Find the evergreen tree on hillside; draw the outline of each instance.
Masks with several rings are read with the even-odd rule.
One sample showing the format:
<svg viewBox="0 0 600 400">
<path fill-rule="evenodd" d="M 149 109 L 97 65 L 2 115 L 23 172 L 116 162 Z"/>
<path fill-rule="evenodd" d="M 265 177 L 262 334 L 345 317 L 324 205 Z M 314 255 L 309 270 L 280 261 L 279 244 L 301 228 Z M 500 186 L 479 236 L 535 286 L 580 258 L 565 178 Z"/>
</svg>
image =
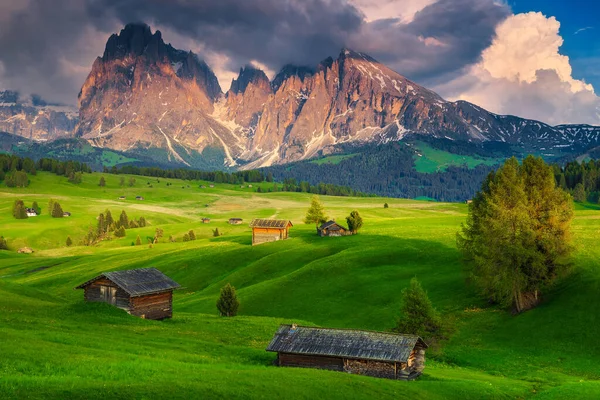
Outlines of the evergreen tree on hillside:
<svg viewBox="0 0 600 400">
<path fill-rule="evenodd" d="M 311 204 L 306 214 L 304 221 L 307 224 L 312 224 L 314 223 L 317 227 L 321 224 L 327 221 L 327 217 L 325 213 L 324 207 L 320 200 L 318 196 L 312 196 Z"/>
<path fill-rule="evenodd" d="M 350 213 L 350 214 L 346 219 L 348 226 L 349 230 L 354 234 L 356 234 L 359 229 L 363 226 L 363 222 L 362 218 L 359 213 L 355 210 Z"/>
<path fill-rule="evenodd" d="M 217 308 L 221 316 L 231 317 L 236 315 L 239 308 L 239 302 L 236 293 L 235 288 L 228 283 L 228 284 L 221 289 L 220 296 L 217 302 Z"/>
<path fill-rule="evenodd" d="M 441 321 L 430 300 L 426 292 L 416 278 L 412 278 L 409 287 L 402 290 L 401 299 L 400 316 L 394 329 L 395 331 L 400 333 L 417 335 L 426 338 L 430 338 L 434 336 L 439 332 L 441 325 Z"/>
<path fill-rule="evenodd" d="M 51 214 L 53 218 L 63 218 L 64 214 L 63 210 L 59 203 L 55 201 L 53 204 L 52 214 Z"/>
<path fill-rule="evenodd" d="M 121 238 L 126 236 L 126 230 L 124 226 L 120 226 L 116 231 L 115 229 L 114 235 L 117 237 Z"/>
<path fill-rule="evenodd" d="M 183 236 L 182 240 L 184 241 L 182 242 L 186 242 L 190 241 L 190 238 L 188 233 L 185 233 Z"/>
<path fill-rule="evenodd" d="M 101 176 L 99 181 L 99 185 L 100 187 L 104 187 L 106 186 L 106 182 L 104 177 L 102 176 Z"/>
<path fill-rule="evenodd" d="M 107 231 L 107 226 L 105 217 L 103 213 L 100 213 L 98 217 L 97 231 L 99 235 L 104 235 Z"/>
<path fill-rule="evenodd" d="M 139 219 L 138 223 L 139 227 L 146 227 L 147 225 L 146 219 L 145 219 L 142 215 Z"/>
<path fill-rule="evenodd" d="M 50 216 L 52 216 L 54 208 L 54 204 L 56 201 L 56 200 L 51 198 L 48 202 L 48 212 Z"/>
<path fill-rule="evenodd" d="M 217 237 L 221 236 L 221 234 L 218 229 L 219 228 L 215 228 L 213 231 L 213 237 Z"/>
<path fill-rule="evenodd" d="M 569 195 L 557 187 L 552 169 L 540 158 L 528 156 L 521 166 L 514 156 L 495 172 L 490 174 L 480 190 L 473 199 L 466 222 L 457 235 L 457 244 L 468 262 L 471 278 L 485 297 L 506 306 L 512 305 L 518 314 L 538 304 L 539 292 L 553 284 L 556 279 L 568 271 L 570 264 L 570 256 L 573 250 L 571 236 L 571 221 L 573 217 L 572 201 Z"/>
<path fill-rule="evenodd" d="M 119 184 L 122 188 L 125 184 L 125 179 L 124 177 L 120 177 Z"/>
<path fill-rule="evenodd" d="M 140 245 L 142 244 L 140 236 L 138 235 L 136 239 L 135 245 L 139 246 Z"/>
<path fill-rule="evenodd" d="M 66 240 L 66 246 L 68 247 L 72 246 L 72 240 L 69 235 Z"/>
<path fill-rule="evenodd" d="M 41 210 L 37 202 L 38 201 L 34 201 L 31 208 L 35 210 L 35 212 L 39 215 L 41 214 Z"/>
<path fill-rule="evenodd" d="M 120 215 L 119 222 L 119 226 L 124 227 L 129 227 L 129 220 L 125 210 L 122 210 L 122 212 Z"/>
<path fill-rule="evenodd" d="M 575 187 L 573 194 L 573 197 L 576 202 L 585 202 L 587 199 L 587 195 L 583 183 L 578 183 Z"/>
<path fill-rule="evenodd" d="M 14 201 L 12 213 L 13 213 L 13 217 L 17 219 L 26 219 L 28 218 L 26 210 L 26 208 L 23 201 L 19 199 Z"/>
<path fill-rule="evenodd" d="M 111 213 L 110 210 L 107 209 L 104 214 L 105 214 L 105 218 L 106 230 L 107 232 L 112 231 L 114 223 L 114 221 Z"/>
<path fill-rule="evenodd" d="M 136 180 L 135 178 L 131 177 L 130 177 L 128 181 L 128 185 L 131 187 L 135 186 Z"/>
<path fill-rule="evenodd" d="M 190 230 L 188 233 L 189 239 L 192 241 L 196 240 L 196 236 L 193 230 Z"/>
<path fill-rule="evenodd" d="M 387 202 L 385 204 L 384 202 L 384 207 L 385 209 L 389 208 L 389 206 Z"/>
<path fill-rule="evenodd" d="M 8 247 L 6 239 L 2 236 L 0 236 L 0 250 L 8 250 Z"/>
</svg>

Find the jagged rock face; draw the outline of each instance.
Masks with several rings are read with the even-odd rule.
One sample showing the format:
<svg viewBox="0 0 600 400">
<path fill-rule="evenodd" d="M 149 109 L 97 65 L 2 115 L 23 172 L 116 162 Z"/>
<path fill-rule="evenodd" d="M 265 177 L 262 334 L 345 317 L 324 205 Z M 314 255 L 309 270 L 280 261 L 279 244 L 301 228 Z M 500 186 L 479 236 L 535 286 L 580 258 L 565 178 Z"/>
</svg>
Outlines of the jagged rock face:
<svg viewBox="0 0 600 400">
<path fill-rule="evenodd" d="M 251 128 L 256 125 L 266 103 L 272 93 L 271 86 L 268 78 L 263 71 L 248 66 L 241 69 L 238 78 L 232 81 L 230 89 L 226 95 L 226 99 L 227 119 L 233 121 L 242 127 Z"/>
<path fill-rule="evenodd" d="M 201 152 L 209 146 L 226 148 L 237 140 L 230 131 L 207 116 L 214 111 L 213 103 L 221 96 L 221 90 L 216 77 L 207 65 L 190 52 L 179 51 L 164 43 L 158 30 L 153 35 L 147 25 L 129 24 L 119 34 L 111 36 L 107 43 L 103 57 L 97 59 L 79 94 L 80 118 L 76 133 L 97 146 L 126 151 L 133 149 L 162 148 L 168 152 L 170 160 L 186 164 L 186 153 L 193 151 Z"/>
<path fill-rule="evenodd" d="M 23 137 L 36 141 L 46 141 L 71 136 L 74 128 L 77 122 L 77 114 L 75 109 L 64 106 L 35 106 L 31 104 L 20 102 L 19 97 L 17 92 L 9 91 L 0 91 L 0 132 L 4 132 Z"/>
</svg>

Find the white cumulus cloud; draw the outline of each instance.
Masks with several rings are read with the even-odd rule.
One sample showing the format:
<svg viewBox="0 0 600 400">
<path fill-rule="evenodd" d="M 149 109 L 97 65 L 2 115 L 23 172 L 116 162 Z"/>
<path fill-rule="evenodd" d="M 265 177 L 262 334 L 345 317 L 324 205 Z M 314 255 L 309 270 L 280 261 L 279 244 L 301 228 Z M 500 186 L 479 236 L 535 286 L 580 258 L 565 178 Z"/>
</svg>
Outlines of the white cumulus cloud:
<svg viewBox="0 0 600 400">
<path fill-rule="evenodd" d="M 563 40 L 559 32 L 560 24 L 554 17 L 547 17 L 537 12 L 512 15 L 496 27 L 496 36 L 491 45 L 483 51 L 480 62 L 470 67 L 465 75 L 440 86 L 436 89 L 450 99 L 460 99 L 470 101 L 499 114 L 512 114 L 544 121 L 551 124 L 572 123 L 600 124 L 600 98 L 595 94 L 593 86 L 573 77 L 569 58 L 559 53 Z"/>
</svg>

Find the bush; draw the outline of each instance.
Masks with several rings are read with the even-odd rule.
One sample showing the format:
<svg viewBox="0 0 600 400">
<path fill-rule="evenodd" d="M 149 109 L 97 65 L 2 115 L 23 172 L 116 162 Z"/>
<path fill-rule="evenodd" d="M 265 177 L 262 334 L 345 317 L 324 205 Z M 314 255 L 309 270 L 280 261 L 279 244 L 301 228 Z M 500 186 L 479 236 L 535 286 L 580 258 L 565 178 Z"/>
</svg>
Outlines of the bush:
<svg viewBox="0 0 600 400">
<path fill-rule="evenodd" d="M 173 236 L 171 234 L 169 237 L 169 241 L 173 243 L 174 241 L 175 243 L 175 240 Z"/>
<path fill-rule="evenodd" d="M 384 207 L 385 209 L 389 208 L 389 206 L 387 202 L 385 204 L 384 202 Z"/>
<path fill-rule="evenodd" d="M 190 230 L 188 233 L 189 239 L 192 241 L 196 240 L 196 236 L 193 230 Z"/>
<path fill-rule="evenodd" d="M 349 230 L 353 232 L 352 233 L 356 234 L 359 229 L 363 226 L 363 222 L 362 218 L 356 210 L 351 212 L 351 213 L 346 219 L 348 226 Z"/>
<path fill-rule="evenodd" d="M 120 226 L 114 233 L 115 236 L 118 237 L 125 237 L 126 235 L 126 231 L 124 226 Z"/>
<path fill-rule="evenodd" d="M 239 302 L 236 293 L 235 288 L 228 283 L 226 286 L 221 289 L 220 296 L 218 300 L 216 305 L 219 312 L 221 316 L 231 317 L 236 315 L 239 307 Z"/>
</svg>

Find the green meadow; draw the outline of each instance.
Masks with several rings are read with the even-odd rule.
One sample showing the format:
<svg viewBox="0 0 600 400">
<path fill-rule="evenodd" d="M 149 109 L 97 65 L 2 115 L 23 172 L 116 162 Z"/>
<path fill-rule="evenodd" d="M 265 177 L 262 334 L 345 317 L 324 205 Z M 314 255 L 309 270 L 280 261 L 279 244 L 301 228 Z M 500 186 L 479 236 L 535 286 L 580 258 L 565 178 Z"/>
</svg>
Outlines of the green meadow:
<svg viewBox="0 0 600 400">
<path fill-rule="evenodd" d="M 573 231 L 577 248 L 572 274 L 544 294 L 542 306 L 518 316 L 487 304 L 468 284 L 455 243 L 456 233 L 466 216 L 466 205 L 400 199 L 321 197 L 329 216 L 341 222 L 355 208 L 364 217 L 364 228 L 354 237 L 318 238 L 314 226 L 301 223 L 311 195 L 296 193 L 256 193 L 258 185 L 267 190 L 272 184 L 253 184 L 253 188 L 224 184 L 214 184 L 136 176 L 135 186 L 119 187 L 120 176 L 105 174 L 106 187 L 97 186 L 101 173 L 85 174 L 80 186 L 48 173 L 38 173 L 27 188 L 13 190 L 0 185 L 0 234 L 7 239 L 10 250 L 0 252 L 0 399 L 120 399 L 263 398 L 314 399 L 318 398 L 527 399 L 600 398 L 600 245 L 600 210 L 594 206 L 577 205 Z M 437 309 L 454 328 L 451 337 L 428 351 L 424 375 L 414 382 L 394 381 L 328 371 L 274 367 L 275 355 L 264 351 L 280 323 L 377 330 L 391 330 L 398 316 L 400 293 L 416 275 Z M 105 304 L 84 304 L 82 291 L 73 288 L 105 271 L 155 266 L 183 286 L 174 296 L 174 319 L 162 321 L 142 320 Z M 107 208 L 116 219 L 123 209 L 132 218 L 146 217 L 148 227 L 127 230 L 127 237 L 104 241 L 93 247 L 79 245 L 83 237 Z M 251 218 L 288 218 L 294 223 L 289 240 L 251 247 Z M 237 318 L 219 318 L 215 305 L 221 287 L 229 282 L 237 288 L 241 306 Z M 42 216 L 16 221 L 10 212 L 15 199 L 40 203 Z M 55 198 L 72 217 L 55 219 L 48 216 L 48 199 Z M 165 235 L 157 245 L 131 246 L 139 234 L 145 244 L 158 227 Z M 192 228 L 198 236 L 196 241 L 183 242 L 181 237 Z M 234 226 L 226 223 L 232 217 L 244 218 L 244 225 Z M 33 254 L 16 254 L 24 245 L 36 250 Z M 66 248 L 65 241 L 69 234 L 75 245 Z M 211 217 L 211 224 L 201 224 L 202 217 Z M 212 237 L 216 227 L 223 236 Z"/>
</svg>

